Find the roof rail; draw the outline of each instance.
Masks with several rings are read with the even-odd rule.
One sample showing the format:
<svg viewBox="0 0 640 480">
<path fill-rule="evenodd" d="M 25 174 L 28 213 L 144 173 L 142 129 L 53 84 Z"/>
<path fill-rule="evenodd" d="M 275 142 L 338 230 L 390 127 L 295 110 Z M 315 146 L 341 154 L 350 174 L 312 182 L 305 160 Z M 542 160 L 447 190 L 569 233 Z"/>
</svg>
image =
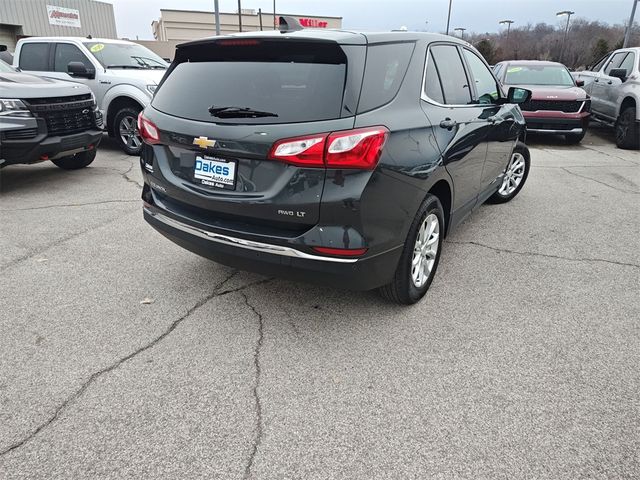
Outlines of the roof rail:
<svg viewBox="0 0 640 480">
<path fill-rule="evenodd" d="M 285 33 L 293 31 L 303 30 L 304 28 L 299 22 L 296 18 L 288 16 L 279 16 L 279 30 L 281 33 Z"/>
</svg>

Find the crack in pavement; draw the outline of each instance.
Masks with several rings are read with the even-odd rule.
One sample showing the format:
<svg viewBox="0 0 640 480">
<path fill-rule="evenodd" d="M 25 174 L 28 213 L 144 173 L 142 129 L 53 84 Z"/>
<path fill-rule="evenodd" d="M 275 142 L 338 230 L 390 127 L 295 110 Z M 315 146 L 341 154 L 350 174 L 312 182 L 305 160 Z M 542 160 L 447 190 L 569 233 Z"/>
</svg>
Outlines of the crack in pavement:
<svg viewBox="0 0 640 480">
<path fill-rule="evenodd" d="M 54 208 L 78 207 L 85 206 L 106 204 L 115 203 L 126 203 L 141 202 L 141 199 L 134 199 L 130 200 L 108 200 L 92 202 L 80 203 L 58 204 L 47 205 L 43 206 L 22 208 L 10 209 L 0 209 L 0 213 L 7 212 L 17 212 L 39 210 Z"/>
<path fill-rule="evenodd" d="M 142 353 L 153 348 L 172 333 L 177 327 L 194 313 L 194 312 L 214 298 L 218 296 L 220 288 L 239 272 L 234 269 L 225 279 L 218 283 L 210 294 L 198 301 L 195 305 L 188 309 L 186 313 L 176 320 L 175 320 L 159 335 L 146 344 L 106 367 L 90 375 L 88 379 L 71 395 L 57 407 L 53 414 L 45 421 L 21 440 L 0 451 L 0 457 L 5 455 L 21 447 L 31 440 L 47 427 L 56 421 L 65 410 L 76 400 L 83 395 L 86 390 L 98 379 L 102 376 L 115 370 L 125 363 Z M 249 284 L 243 287 L 246 289 L 254 284 Z"/>
<path fill-rule="evenodd" d="M 55 241 L 45 245 L 35 251 L 31 251 L 22 256 L 18 257 L 4 265 L 0 266 L 0 273 L 26 260 L 73 239 L 77 237 L 106 226 L 112 223 L 114 223 L 135 212 L 140 210 L 137 208 L 126 212 L 124 215 L 121 215 L 109 220 L 87 228 L 80 231 L 69 234 Z"/>
<path fill-rule="evenodd" d="M 640 163 L 636 162 L 633 161 L 633 160 L 622 157 L 613 153 L 608 153 L 586 145 L 581 145 L 582 147 L 586 149 L 600 154 L 608 157 L 612 157 L 623 161 L 631 163 L 634 165 L 640 165 Z"/>
<path fill-rule="evenodd" d="M 250 303 L 247 294 L 241 291 L 245 303 L 252 311 L 257 318 L 258 328 L 258 337 L 254 349 L 253 358 L 255 370 L 255 377 L 253 388 L 253 395 L 255 402 L 256 428 L 256 435 L 253 442 L 249 458 L 244 471 L 243 480 L 251 478 L 253 465 L 260 445 L 262 441 L 263 433 L 263 426 L 262 405 L 259 391 L 261 376 L 261 369 L 260 358 L 264 337 L 264 323 L 262 314 L 257 310 L 255 306 Z"/>
<path fill-rule="evenodd" d="M 472 245 L 503 253 L 507 253 L 525 256 L 534 256 L 578 262 L 597 262 L 640 269 L 640 265 L 636 264 L 598 258 L 577 258 L 533 252 L 526 252 L 496 247 L 473 241 L 458 241 L 446 240 L 446 243 L 462 245 Z"/>
<path fill-rule="evenodd" d="M 565 172 L 583 179 L 589 180 L 613 189 L 622 193 L 628 193 L 638 195 L 640 194 L 640 191 L 631 190 L 618 187 L 611 185 L 607 183 L 587 176 L 581 175 L 575 172 L 573 172 L 564 167 L 562 168 Z"/>
</svg>

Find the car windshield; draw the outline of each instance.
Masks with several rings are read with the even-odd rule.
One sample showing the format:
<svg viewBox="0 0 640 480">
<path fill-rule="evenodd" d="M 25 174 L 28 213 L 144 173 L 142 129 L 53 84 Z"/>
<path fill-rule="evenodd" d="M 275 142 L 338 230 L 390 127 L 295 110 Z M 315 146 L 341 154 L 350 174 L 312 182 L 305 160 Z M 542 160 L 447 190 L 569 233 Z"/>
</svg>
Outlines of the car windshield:
<svg viewBox="0 0 640 480">
<path fill-rule="evenodd" d="M 16 70 L 12 67 L 6 63 L 4 61 L 0 60 L 0 72 L 3 73 L 14 73 Z"/>
<path fill-rule="evenodd" d="M 145 69 L 165 69 L 169 66 L 163 59 L 144 46 L 136 44 L 122 43 L 85 42 L 85 45 L 102 66 L 106 68 L 122 68 Z"/>
<path fill-rule="evenodd" d="M 574 86 L 573 79 L 568 71 L 564 66 L 558 65 L 510 65 L 507 69 L 504 83 L 510 85 L 538 85 L 561 86 Z"/>
</svg>

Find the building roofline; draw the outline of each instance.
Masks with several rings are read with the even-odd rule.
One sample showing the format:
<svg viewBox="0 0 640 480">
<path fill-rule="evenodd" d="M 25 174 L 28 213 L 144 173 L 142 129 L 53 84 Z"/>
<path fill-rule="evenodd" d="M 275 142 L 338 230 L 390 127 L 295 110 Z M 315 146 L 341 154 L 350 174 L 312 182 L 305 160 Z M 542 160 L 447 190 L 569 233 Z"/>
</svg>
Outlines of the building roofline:
<svg viewBox="0 0 640 480">
<path fill-rule="evenodd" d="M 342 20 L 344 18 L 340 16 L 324 16 L 304 14 L 284 13 L 278 13 L 277 16 L 293 16 L 307 18 L 323 18 L 338 19 Z M 162 9 L 161 7 L 160 11 L 194 13 L 202 13 L 214 15 L 216 13 L 213 11 L 192 10 L 174 9 Z M 236 12 L 219 12 L 220 15 L 231 15 L 236 16 L 239 14 Z M 271 12 L 262 11 L 262 16 L 271 16 L 275 15 Z M 258 13 L 242 13 L 242 16 L 258 16 Z"/>
</svg>

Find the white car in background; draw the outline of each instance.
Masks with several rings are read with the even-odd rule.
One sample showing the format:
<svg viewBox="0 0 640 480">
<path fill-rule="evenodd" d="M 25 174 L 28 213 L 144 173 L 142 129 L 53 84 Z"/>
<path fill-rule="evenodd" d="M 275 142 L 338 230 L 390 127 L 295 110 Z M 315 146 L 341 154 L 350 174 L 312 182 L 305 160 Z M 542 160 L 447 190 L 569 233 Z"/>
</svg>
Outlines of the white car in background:
<svg viewBox="0 0 640 480">
<path fill-rule="evenodd" d="M 78 37 L 30 37 L 18 41 L 13 60 L 14 65 L 24 71 L 41 76 L 81 83 L 87 85 L 94 93 L 98 107 L 103 114 L 107 133 L 116 139 L 122 150 L 131 155 L 139 154 L 142 144 L 137 127 L 137 115 L 149 103 L 168 66 L 167 62 L 144 46 L 129 41 Z"/>
</svg>

